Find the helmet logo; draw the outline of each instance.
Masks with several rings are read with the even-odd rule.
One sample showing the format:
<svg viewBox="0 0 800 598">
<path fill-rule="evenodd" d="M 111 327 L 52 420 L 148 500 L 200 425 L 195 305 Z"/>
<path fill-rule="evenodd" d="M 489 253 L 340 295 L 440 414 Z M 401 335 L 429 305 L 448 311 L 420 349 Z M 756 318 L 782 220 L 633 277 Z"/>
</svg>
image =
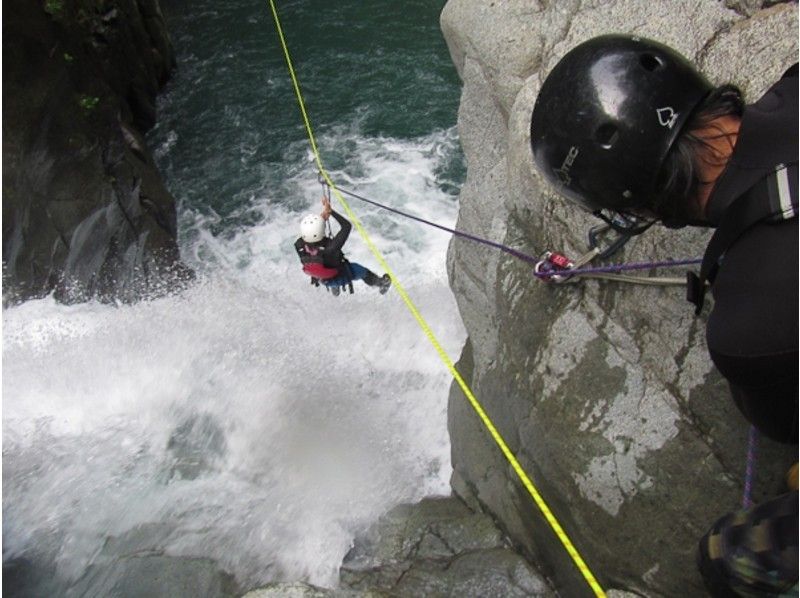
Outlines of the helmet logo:
<svg viewBox="0 0 800 598">
<path fill-rule="evenodd" d="M 571 183 L 571 178 L 569 172 L 579 152 L 579 148 L 576 146 L 572 146 L 568 152 L 563 162 L 559 168 L 553 170 L 564 186 L 569 186 Z"/>
<path fill-rule="evenodd" d="M 672 107 L 664 107 L 656 110 L 658 116 L 659 124 L 670 129 L 674 126 L 677 120 L 678 115 Z"/>
</svg>

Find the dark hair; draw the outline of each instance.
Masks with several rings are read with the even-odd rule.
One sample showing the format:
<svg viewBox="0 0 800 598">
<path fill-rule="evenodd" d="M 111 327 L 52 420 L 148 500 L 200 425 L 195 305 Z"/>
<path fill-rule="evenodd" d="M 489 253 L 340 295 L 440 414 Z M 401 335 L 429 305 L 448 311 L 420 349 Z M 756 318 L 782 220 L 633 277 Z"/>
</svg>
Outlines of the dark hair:
<svg viewBox="0 0 800 598">
<path fill-rule="evenodd" d="M 744 102 L 742 93 L 736 86 L 728 84 L 712 90 L 695 110 L 688 120 L 682 132 L 669 150 L 659 173 L 651 209 L 658 215 L 667 226 L 682 226 L 698 220 L 697 210 L 693 205 L 701 184 L 708 182 L 700 180 L 697 161 L 704 151 L 710 148 L 708 136 L 700 137 L 698 132 L 707 128 L 717 118 L 724 116 L 743 116 Z"/>
</svg>

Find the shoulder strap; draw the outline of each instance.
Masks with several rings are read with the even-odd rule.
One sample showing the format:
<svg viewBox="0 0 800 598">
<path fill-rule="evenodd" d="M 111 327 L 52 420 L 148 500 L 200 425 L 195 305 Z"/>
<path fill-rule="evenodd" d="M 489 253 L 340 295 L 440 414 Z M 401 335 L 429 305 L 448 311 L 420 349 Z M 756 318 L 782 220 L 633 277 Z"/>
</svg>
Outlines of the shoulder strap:
<svg viewBox="0 0 800 598">
<path fill-rule="evenodd" d="M 695 313 L 699 315 L 704 304 L 706 288 L 706 281 L 713 284 L 725 253 L 748 229 L 761 222 L 777 222 L 794 218 L 798 215 L 797 186 L 797 163 L 788 167 L 782 163 L 776 166 L 775 170 L 758 181 L 737 199 L 732 204 L 725 213 L 706 250 L 702 263 L 699 276 L 692 272 L 687 273 L 687 300 L 696 306 Z"/>
</svg>

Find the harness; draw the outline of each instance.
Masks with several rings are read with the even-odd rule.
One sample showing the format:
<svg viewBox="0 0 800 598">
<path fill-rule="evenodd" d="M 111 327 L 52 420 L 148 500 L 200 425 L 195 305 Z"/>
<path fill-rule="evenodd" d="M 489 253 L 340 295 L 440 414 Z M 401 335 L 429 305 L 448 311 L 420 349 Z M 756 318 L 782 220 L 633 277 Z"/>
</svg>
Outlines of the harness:
<svg viewBox="0 0 800 598">
<path fill-rule="evenodd" d="M 325 266 L 321 248 L 305 244 L 303 248 L 304 253 L 300 256 L 303 272 L 314 278 L 325 280 L 335 278 L 339 273 L 339 269 Z"/>
<path fill-rule="evenodd" d="M 724 215 L 709 243 L 703 258 L 699 276 L 692 272 L 687 273 L 687 300 L 696 306 L 695 313 L 699 315 L 703 307 L 707 287 L 706 282 L 712 285 L 723 262 L 727 251 L 747 230 L 760 223 L 775 223 L 796 218 L 798 214 L 797 185 L 798 167 L 796 162 L 788 166 L 779 163 L 774 170 L 758 181 L 733 202 Z"/>
<path fill-rule="evenodd" d="M 340 290 L 346 288 L 352 295 L 354 291 L 352 281 L 353 277 L 349 262 L 343 256 L 339 268 L 333 268 L 325 265 L 321 248 L 305 244 L 300 259 L 303 271 L 311 277 L 311 284 L 318 287 L 321 280 L 323 285 L 335 295 L 339 294 Z"/>
</svg>

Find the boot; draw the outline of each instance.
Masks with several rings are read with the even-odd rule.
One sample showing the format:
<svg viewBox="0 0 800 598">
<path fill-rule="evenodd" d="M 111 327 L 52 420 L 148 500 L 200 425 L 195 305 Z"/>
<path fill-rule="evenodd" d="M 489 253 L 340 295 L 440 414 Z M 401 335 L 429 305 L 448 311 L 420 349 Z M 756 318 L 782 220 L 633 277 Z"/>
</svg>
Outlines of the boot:
<svg viewBox="0 0 800 598">
<path fill-rule="evenodd" d="M 375 286 L 379 287 L 379 292 L 384 295 L 388 290 L 391 284 L 391 280 L 387 273 L 382 276 L 383 277 L 378 277 L 377 275 L 370 271 L 369 270 L 363 279 L 366 284 L 370 286 Z"/>
<path fill-rule="evenodd" d="M 379 290 L 380 294 L 385 294 L 389 289 L 391 285 L 391 279 L 388 274 L 384 274 L 380 279 Z"/>
</svg>

